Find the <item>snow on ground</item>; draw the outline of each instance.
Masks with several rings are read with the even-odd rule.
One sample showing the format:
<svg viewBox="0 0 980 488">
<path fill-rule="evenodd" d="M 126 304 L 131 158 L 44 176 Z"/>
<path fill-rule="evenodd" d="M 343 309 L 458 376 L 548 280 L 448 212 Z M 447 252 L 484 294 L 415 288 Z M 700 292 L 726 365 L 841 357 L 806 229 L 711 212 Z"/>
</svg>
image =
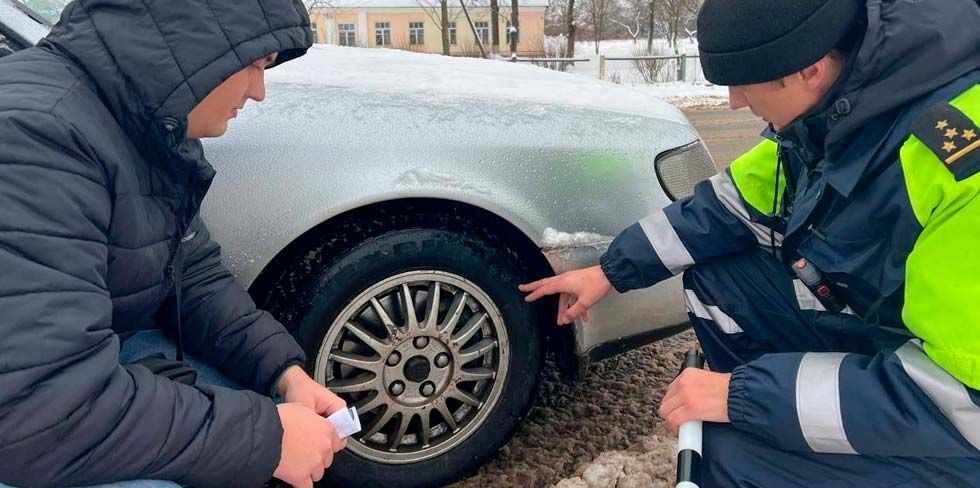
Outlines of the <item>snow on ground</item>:
<svg viewBox="0 0 980 488">
<path fill-rule="evenodd" d="M 646 83 L 635 65 L 632 61 L 606 61 L 606 80 L 647 91 L 681 108 L 721 106 L 726 105 L 728 95 L 727 88 L 710 84 L 705 80 L 697 58 L 687 59 L 685 78 L 684 82 L 668 82 Z M 646 55 L 646 39 L 631 40 L 603 40 L 599 44 L 599 52 L 607 57 L 633 57 Z M 575 58 L 586 58 L 591 61 L 569 66 L 566 72 L 593 78 L 599 78 L 599 56 L 596 52 L 594 42 L 576 42 Z M 679 40 L 678 51 L 689 56 L 697 55 L 698 51 L 696 41 L 689 39 Z M 671 55 L 675 52 L 666 39 L 654 39 L 654 55 Z M 565 39 L 557 38 L 547 38 L 546 43 L 561 43 Z M 676 71 L 676 65 L 671 63 L 668 67 L 671 72 Z"/>
</svg>

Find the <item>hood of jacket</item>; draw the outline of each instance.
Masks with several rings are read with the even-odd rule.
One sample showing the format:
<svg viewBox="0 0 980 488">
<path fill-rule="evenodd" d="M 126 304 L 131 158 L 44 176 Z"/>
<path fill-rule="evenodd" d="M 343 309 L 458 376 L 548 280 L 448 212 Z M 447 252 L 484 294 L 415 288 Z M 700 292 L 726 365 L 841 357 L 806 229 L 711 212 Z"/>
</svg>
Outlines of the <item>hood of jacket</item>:
<svg viewBox="0 0 980 488">
<path fill-rule="evenodd" d="M 251 63 L 274 52 L 280 53 L 276 64 L 301 56 L 313 43 L 308 14 L 300 0 L 77 0 L 66 7 L 60 20 L 39 46 L 70 58 L 93 80 L 104 103 L 130 138 L 150 159 L 163 154 L 177 154 L 180 160 L 196 160 L 197 165 L 204 164 L 199 141 L 185 140 L 187 117 L 193 108 L 221 83 Z"/>
</svg>

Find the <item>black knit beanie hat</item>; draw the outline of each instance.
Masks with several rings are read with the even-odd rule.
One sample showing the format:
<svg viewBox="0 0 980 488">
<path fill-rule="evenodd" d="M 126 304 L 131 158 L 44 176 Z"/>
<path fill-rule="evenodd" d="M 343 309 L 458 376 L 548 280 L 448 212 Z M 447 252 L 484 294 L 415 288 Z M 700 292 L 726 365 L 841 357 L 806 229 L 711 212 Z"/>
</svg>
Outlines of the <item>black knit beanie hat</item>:
<svg viewBox="0 0 980 488">
<path fill-rule="evenodd" d="M 854 34 L 864 15 L 863 1 L 857 0 L 705 0 L 697 19 L 697 34 L 701 62 L 706 80 L 718 85 L 741 85 L 773 81 L 798 71 L 814 63 Z"/>
</svg>

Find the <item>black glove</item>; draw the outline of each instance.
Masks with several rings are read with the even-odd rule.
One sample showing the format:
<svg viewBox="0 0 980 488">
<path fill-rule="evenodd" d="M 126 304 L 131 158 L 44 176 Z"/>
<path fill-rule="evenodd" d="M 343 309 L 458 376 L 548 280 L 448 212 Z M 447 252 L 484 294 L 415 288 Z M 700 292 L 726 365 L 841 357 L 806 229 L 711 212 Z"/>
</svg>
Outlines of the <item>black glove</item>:
<svg viewBox="0 0 980 488">
<path fill-rule="evenodd" d="M 194 385 L 197 378 L 197 372 L 186 362 L 167 359 L 163 353 L 155 353 L 130 363 L 144 366 L 156 375 L 169 379 L 176 382 L 188 385 Z"/>
</svg>

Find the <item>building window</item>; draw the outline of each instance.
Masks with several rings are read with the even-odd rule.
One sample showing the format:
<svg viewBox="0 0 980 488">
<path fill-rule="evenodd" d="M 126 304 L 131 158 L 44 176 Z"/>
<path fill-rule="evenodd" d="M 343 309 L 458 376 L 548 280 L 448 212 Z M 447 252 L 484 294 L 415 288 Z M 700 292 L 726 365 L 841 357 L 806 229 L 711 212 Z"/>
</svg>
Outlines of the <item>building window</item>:
<svg viewBox="0 0 980 488">
<path fill-rule="evenodd" d="M 485 21 L 479 21 L 474 23 L 478 38 L 481 44 L 486 45 L 490 37 L 489 32 L 489 23 Z"/>
<path fill-rule="evenodd" d="M 449 23 L 449 41 L 451 45 L 457 45 L 457 25 L 455 21 Z"/>
<path fill-rule="evenodd" d="M 318 25 L 315 21 L 310 23 L 310 25 L 315 43 L 319 43 L 318 26 Z"/>
<path fill-rule="evenodd" d="M 391 31 L 390 22 L 375 22 L 376 34 L 376 45 L 383 46 L 391 46 Z"/>
<path fill-rule="evenodd" d="M 423 22 L 409 22 L 409 41 L 410 45 L 424 45 L 424 31 Z"/>
<path fill-rule="evenodd" d="M 512 30 L 512 23 L 508 20 L 506 23 L 506 44 L 511 44 L 512 35 L 515 43 L 520 43 L 520 37 L 519 30 L 515 28 Z"/>
<path fill-rule="evenodd" d="M 348 23 L 343 24 L 338 24 L 339 40 L 339 45 L 344 46 L 356 46 L 356 37 L 354 24 Z"/>
</svg>

